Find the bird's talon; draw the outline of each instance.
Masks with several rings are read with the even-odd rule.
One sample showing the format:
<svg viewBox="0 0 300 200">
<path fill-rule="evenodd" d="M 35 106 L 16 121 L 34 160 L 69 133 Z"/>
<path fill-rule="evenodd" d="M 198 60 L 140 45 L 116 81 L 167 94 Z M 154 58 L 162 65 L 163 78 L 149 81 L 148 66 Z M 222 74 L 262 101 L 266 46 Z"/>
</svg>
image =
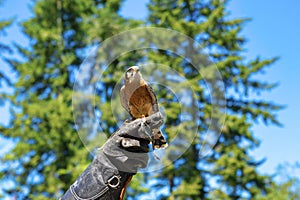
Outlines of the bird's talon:
<svg viewBox="0 0 300 200">
<path fill-rule="evenodd" d="M 147 136 L 151 139 L 151 143 L 152 141 L 152 136 L 151 138 L 152 132 L 152 131 L 150 127 L 145 123 L 142 122 L 142 124 L 144 127 L 145 132 Z"/>
<path fill-rule="evenodd" d="M 146 121 L 146 119 L 145 115 L 142 115 L 142 122 L 145 123 Z"/>
</svg>

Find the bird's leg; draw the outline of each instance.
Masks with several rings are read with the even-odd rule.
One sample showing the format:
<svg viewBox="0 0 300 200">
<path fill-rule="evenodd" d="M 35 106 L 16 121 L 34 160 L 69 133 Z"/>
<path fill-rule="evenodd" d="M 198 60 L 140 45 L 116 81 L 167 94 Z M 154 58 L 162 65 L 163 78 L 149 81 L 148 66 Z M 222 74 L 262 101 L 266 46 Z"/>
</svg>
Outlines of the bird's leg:
<svg viewBox="0 0 300 200">
<path fill-rule="evenodd" d="M 147 123 L 144 122 L 146 122 L 146 119 L 144 115 L 143 119 L 145 119 L 145 121 L 142 122 L 142 123 L 145 127 L 145 131 L 148 136 L 149 136 L 151 144 L 152 144 L 153 156 L 154 154 L 155 159 L 160 160 L 160 159 L 156 154 L 154 151 L 155 149 L 153 143 L 153 139 L 152 137 L 153 133 L 151 129 Z"/>
<path fill-rule="evenodd" d="M 144 124 L 146 121 L 146 116 L 145 115 L 141 115 L 143 116 L 141 117 L 143 121 Z"/>
<path fill-rule="evenodd" d="M 151 143 L 152 143 L 152 131 L 148 124 L 142 121 L 142 125 L 146 128 L 144 129 L 146 134 L 149 138 Z"/>
</svg>

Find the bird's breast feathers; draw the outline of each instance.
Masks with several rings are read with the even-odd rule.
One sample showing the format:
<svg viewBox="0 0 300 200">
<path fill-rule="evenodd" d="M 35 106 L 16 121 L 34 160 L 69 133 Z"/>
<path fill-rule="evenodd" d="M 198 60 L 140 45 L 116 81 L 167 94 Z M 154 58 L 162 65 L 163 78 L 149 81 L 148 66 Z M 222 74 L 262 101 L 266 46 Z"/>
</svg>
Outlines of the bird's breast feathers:
<svg viewBox="0 0 300 200">
<path fill-rule="evenodd" d="M 131 113 L 134 118 L 137 118 L 146 117 L 154 113 L 152 105 L 153 105 L 152 99 L 150 94 L 147 88 L 147 85 L 143 85 L 139 87 L 129 96 L 129 106 Z"/>
</svg>

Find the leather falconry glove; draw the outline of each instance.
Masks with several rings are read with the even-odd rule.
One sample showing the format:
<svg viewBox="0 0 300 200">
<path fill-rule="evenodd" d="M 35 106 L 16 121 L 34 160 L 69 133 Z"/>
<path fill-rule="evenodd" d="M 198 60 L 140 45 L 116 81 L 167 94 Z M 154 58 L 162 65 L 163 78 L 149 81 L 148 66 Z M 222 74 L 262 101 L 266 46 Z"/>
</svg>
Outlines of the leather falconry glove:
<svg viewBox="0 0 300 200">
<path fill-rule="evenodd" d="M 148 117 L 141 119 L 137 119 L 129 123 L 124 123 L 107 141 L 99 150 L 99 152 L 92 162 L 88 167 L 70 187 L 61 199 L 64 200 L 122 200 L 124 196 L 127 184 L 129 183 L 133 175 L 137 172 L 138 168 L 146 168 L 148 160 L 149 144 L 153 135 L 152 129 L 158 129 L 163 123 L 163 117 L 160 112 L 158 112 Z"/>
</svg>

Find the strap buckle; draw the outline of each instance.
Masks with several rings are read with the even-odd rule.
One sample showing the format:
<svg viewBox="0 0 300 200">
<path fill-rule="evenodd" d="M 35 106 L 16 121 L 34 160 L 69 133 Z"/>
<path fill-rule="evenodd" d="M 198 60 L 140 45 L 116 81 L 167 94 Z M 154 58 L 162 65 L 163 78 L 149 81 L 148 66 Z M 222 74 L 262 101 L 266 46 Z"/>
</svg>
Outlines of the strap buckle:
<svg viewBox="0 0 300 200">
<path fill-rule="evenodd" d="M 109 186 L 114 189 L 118 189 L 117 188 L 120 184 L 120 182 L 121 176 L 113 175 L 115 176 L 113 176 L 109 179 L 108 180 L 108 186 Z"/>
</svg>

